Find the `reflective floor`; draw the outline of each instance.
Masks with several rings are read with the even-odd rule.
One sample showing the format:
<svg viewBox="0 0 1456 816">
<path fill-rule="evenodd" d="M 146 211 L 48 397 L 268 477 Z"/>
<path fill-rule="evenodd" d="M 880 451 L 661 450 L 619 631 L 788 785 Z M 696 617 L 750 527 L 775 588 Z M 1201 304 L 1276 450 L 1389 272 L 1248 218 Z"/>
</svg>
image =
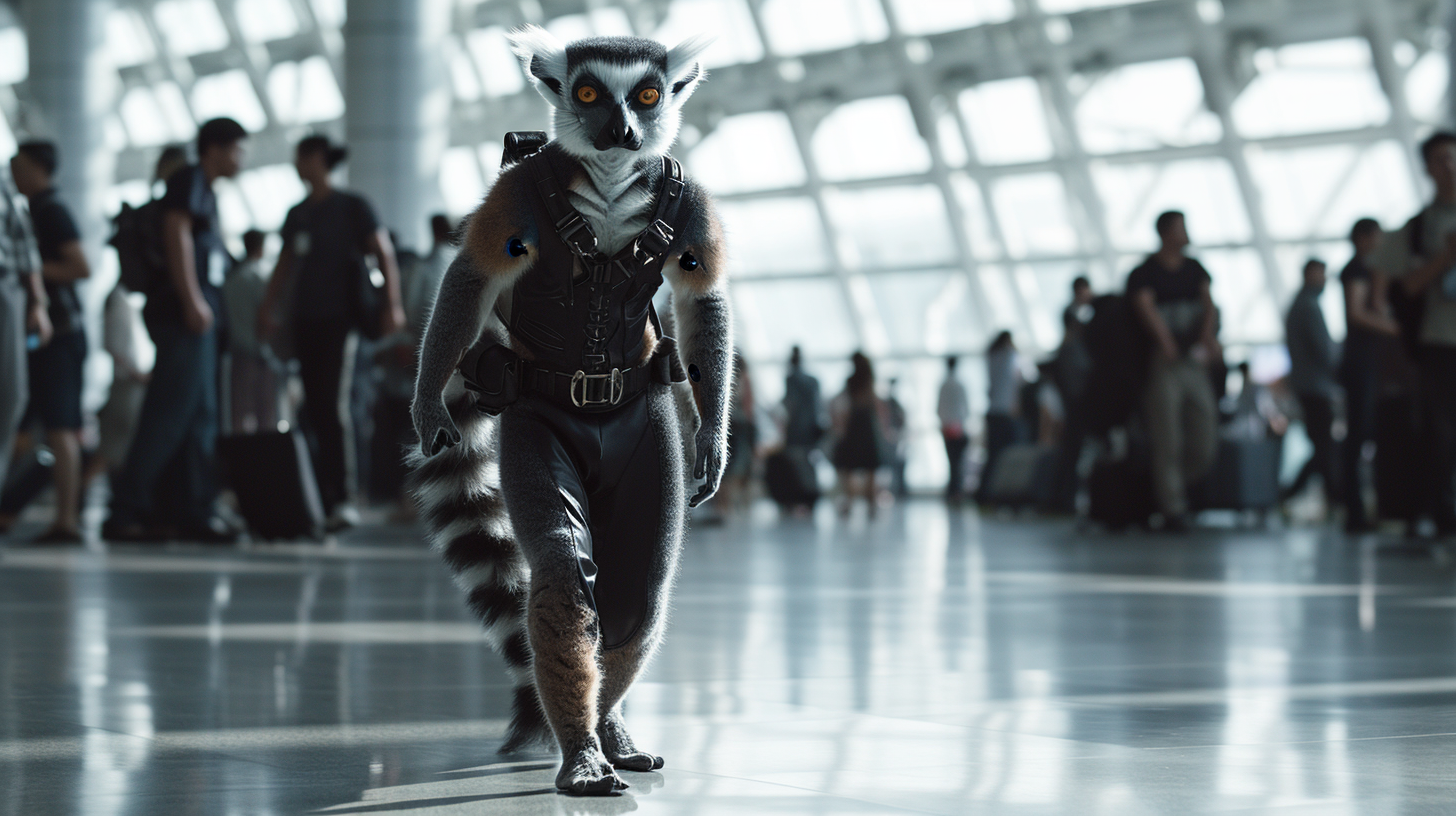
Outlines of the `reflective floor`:
<svg viewBox="0 0 1456 816">
<path fill-rule="evenodd" d="M 1042 814 L 1388 814 L 1456 812 L 1456 575 L 1443 558 L 1312 530 L 1207 530 L 1184 538 L 1080 532 L 1070 523 L 983 519 L 926 501 L 868 519 L 778 519 L 769 507 L 738 523 L 696 530 L 686 554 L 667 645 L 629 699 L 627 717 L 640 745 L 667 757 L 663 772 L 625 775 L 633 787 L 620 797 L 581 801 L 553 793 L 554 756 L 497 758 L 509 696 L 501 663 L 485 650 L 447 574 L 405 527 L 361 530 L 330 546 L 265 546 L 223 551 L 195 547 L 44 550 L 11 545 L 0 551 L 0 815 L 60 814 L 931 813 Z"/>
</svg>

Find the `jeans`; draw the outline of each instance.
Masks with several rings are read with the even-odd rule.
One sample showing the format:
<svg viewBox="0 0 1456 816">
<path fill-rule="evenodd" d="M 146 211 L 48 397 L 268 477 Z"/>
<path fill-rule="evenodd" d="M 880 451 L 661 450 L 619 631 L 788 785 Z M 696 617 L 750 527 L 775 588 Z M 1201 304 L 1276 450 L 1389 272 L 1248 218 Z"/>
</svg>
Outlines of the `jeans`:
<svg viewBox="0 0 1456 816">
<path fill-rule="evenodd" d="M 954 500 L 960 499 L 964 495 L 965 485 L 965 454 L 969 444 L 969 438 L 963 433 L 957 436 L 943 435 L 944 442 L 949 462 L 949 478 L 945 494 L 947 499 Z"/>
<path fill-rule="evenodd" d="M 25 316 L 26 296 L 14 272 L 0 273 L 0 486 L 5 482 L 15 434 L 29 399 Z"/>
<path fill-rule="evenodd" d="M 1187 486 L 1205 476 L 1214 464 L 1217 448 L 1217 424 L 1216 407 L 1208 370 L 1196 361 L 1184 358 L 1176 361 L 1156 360 L 1152 363 L 1151 374 L 1144 393 L 1144 408 L 1148 425 L 1155 493 L 1160 510 L 1167 516 L 1180 516 L 1188 512 Z"/>
<path fill-rule="evenodd" d="M 197 335 L 182 325 L 157 322 L 148 327 L 158 353 L 130 449 L 112 487 L 111 522 L 122 526 L 155 521 L 154 506 L 160 492 L 163 504 L 177 509 L 182 528 L 201 529 L 210 521 L 217 492 L 214 455 L 218 427 L 217 346 L 215 329 Z"/>
</svg>

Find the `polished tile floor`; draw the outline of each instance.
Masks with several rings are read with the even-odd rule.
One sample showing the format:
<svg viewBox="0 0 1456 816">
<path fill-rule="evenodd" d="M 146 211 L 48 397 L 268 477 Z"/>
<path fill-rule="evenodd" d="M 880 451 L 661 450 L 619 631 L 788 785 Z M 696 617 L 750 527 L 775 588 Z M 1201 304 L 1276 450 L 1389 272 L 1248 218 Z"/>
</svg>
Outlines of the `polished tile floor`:
<svg viewBox="0 0 1456 816">
<path fill-rule="evenodd" d="M 923 501 L 869 519 L 820 516 L 780 521 L 769 507 L 725 526 L 697 529 L 686 554 L 667 645 L 629 700 L 627 716 L 640 744 L 667 757 L 663 772 L 626 775 L 633 787 L 614 799 L 576 800 L 553 793 L 554 756 L 497 757 L 509 692 L 500 662 L 486 651 L 445 571 L 405 527 L 364 529 L 328 546 L 256 546 L 240 551 L 191 547 L 55 550 L 9 545 L 0 551 L 0 816 L 60 814 L 765 814 L 968 813 L 1003 814 L 1424 814 L 1456 811 L 1456 573 L 1432 554 L 1315 530 L 1206 530 L 1183 538 L 1078 531 L 1072 523 L 986 519 Z"/>
</svg>

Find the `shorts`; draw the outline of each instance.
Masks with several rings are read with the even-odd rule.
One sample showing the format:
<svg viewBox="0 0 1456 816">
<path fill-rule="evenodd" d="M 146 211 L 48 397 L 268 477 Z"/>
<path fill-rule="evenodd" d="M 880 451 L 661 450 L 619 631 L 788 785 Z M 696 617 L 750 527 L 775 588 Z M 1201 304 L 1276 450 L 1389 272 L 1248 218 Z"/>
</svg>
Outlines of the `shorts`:
<svg viewBox="0 0 1456 816">
<path fill-rule="evenodd" d="M 84 363 L 88 351 L 85 333 L 79 331 L 56 336 L 46 345 L 29 353 L 28 367 L 30 383 L 30 401 L 21 427 L 28 427 L 38 422 L 45 430 L 79 430 L 83 427 L 81 406 Z"/>
</svg>

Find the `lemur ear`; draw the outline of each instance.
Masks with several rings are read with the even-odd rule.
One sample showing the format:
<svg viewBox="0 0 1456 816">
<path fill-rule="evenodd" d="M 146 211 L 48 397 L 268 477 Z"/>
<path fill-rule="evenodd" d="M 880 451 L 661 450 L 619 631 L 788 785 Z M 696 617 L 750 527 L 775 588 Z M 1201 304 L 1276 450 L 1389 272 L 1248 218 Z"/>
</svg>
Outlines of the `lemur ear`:
<svg viewBox="0 0 1456 816">
<path fill-rule="evenodd" d="M 520 60 L 525 71 L 534 81 L 542 95 L 555 106 L 563 102 L 562 92 L 566 81 L 567 67 L 566 48 L 557 38 L 540 26 L 528 25 L 509 34 L 507 38 L 513 52 Z"/>
<path fill-rule="evenodd" d="M 704 76 L 704 72 L 698 58 L 713 42 L 715 38 L 705 35 L 696 35 L 669 49 L 667 55 L 667 75 L 672 85 L 672 93 L 675 102 L 680 102 L 689 97 Z"/>
</svg>

